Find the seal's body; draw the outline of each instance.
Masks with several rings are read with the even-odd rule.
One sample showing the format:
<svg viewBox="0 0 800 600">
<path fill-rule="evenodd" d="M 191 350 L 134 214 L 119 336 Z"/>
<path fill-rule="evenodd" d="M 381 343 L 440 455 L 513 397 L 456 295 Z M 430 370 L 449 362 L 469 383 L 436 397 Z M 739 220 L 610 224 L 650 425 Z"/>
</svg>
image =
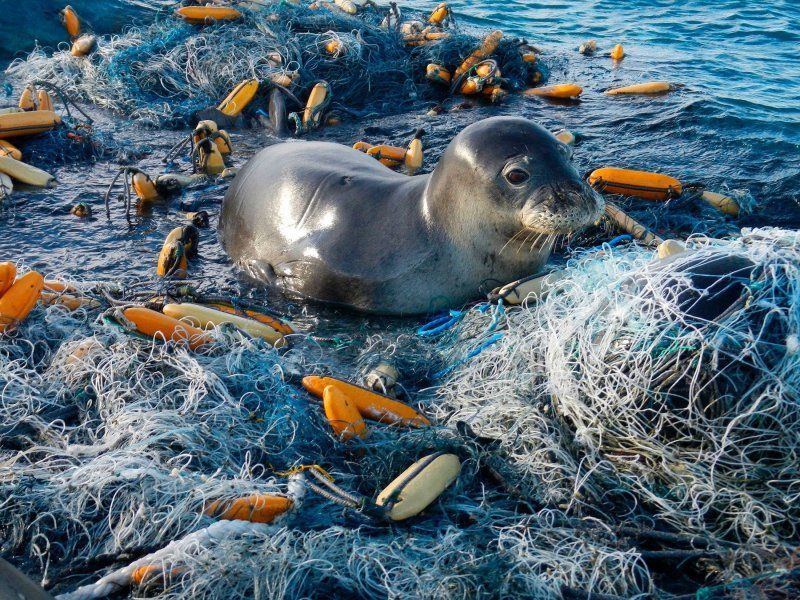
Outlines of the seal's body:
<svg viewBox="0 0 800 600">
<path fill-rule="evenodd" d="M 242 168 L 226 194 L 221 214 L 220 235 L 227 252 L 258 278 L 310 298 L 383 314 L 421 314 L 461 305 L 479 296 L 483 289 L 535 272 L 547 261 L 555 235 L 577 230 L 601 216 L 603 200 L 588 187 L 569 163 L 567 148 L 540 126 L 520 118 L 494 117 L 466 127 L 449 145 L 433 174 L 411 177 L 395 173 L 361 152 L 337 144 L 318 142 L 276 144 L 260 152 Z"/>
<path fill-rule="evenodd" d="M 53 600 L 53 597 L 4 559 L 0 558 L 0 600 Z"/>
</svg>

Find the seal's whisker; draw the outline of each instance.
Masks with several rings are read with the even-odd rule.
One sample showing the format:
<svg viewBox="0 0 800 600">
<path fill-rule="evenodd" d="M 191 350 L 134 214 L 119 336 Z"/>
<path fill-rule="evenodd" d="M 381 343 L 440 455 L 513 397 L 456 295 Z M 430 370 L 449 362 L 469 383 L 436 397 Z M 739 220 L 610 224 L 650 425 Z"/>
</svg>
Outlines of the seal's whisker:
<svg viewBox="0 0 800 600">
<path fill-rule="evenodd" d="M 526 232 L 529 231 L 527 227 L 523 227 L 521 230 L 516 233 L 505 243 L 501 249 L 498 254 L 502 254 L 502 253 L 508 245 L 512 243 L 517 237 Z"/>
<path fill-rule="evenodd" d="M 531 237 L 535 232 L 531 230 L 527 230 L 527 233 L 525 237 L 521 242 L 517 249 L 517 253 L 518 255 L 527 244 Z"/>
</svg>

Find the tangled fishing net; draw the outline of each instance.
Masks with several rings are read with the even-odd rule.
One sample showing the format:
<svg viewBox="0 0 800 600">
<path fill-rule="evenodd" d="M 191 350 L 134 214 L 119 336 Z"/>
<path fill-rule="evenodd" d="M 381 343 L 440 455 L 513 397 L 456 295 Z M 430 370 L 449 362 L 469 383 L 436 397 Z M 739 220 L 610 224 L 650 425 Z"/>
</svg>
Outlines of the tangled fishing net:
<svg viewBox="0 0 800 600">
<path fill-rule="evenodd" d="M 387 10 L 368 5 L 360 15 L 352 16 L 334 7 L 313 10 L 285 3 L 242 8 L 243 19 L 201 27 L 183 24 L 171 15 L 150 26 L 129 28 L 123 35 L 99 36 L 96 50 L 88 57 L 75 58 L 66 47 L 51 54 L 38 47 L 25 58 L 14 61 L 6 71 L 11 80 L 22 85 L 38 78 L 59 86 L 75 98 L 87 100 L 101 107 L 125 113 L 130 118 L 154 125 L 185 124 L 195 111 L 218 104 L 239 81 L 252 78 L 267 81 L 272 77 L 290 74 L 295 80 L 291 90 L 302 99 L 318 80 L 328 81 L 333 92 L 334 109 L 357 116 L 400 113 L 419 100 L 439 100 L 447 96 L 447 88 L 441 89 L 425 80 L 426 67 L 431 61 L 455 67 L 480 44 L 481 38 L 458 29 L 447 30 L 453 35 L 430 45 L 407 46 L 398 30 L 379 27 Z M 495 54 L 509 87 L 526 87 L 537 67 L 524 62 L 518 50 L 520 40 L 503 39 Z"/>
<path fill-rule="evenodd" d="M 97 597 L 96 590 L 156 594 L 166 598 L 271 597 L 579 597 L 581 591 L 627 598 L 677 586 L 663 577 L 677 561 L 692 565 L 686 580 L 715 582 L 714 598 L 746 585 L 791 591 L 798 518 L 798 310 L 794 300 L 800 291 L 796 233 L 753 229 L 734 241 L 690 240 L 690 254 L 677 256 L 670 269 L 654 268 L 652 251 L 634 247 L 584 255 L 569 264 L 557 289 L 541 302 L 511 309 L 469 310 L 459 325 L 417 359 L 442 369 L 438 386 L 410 394 L 436 426 L 417 430 L 376 424 L 364 440 L 336 441 L 317 402 L 296 385 L 300 375 L 330 370 L 332 350 L 305 334 L 295 335 L 290 349 L 279 351 L 233 330 L 216 329 L 213 344 L 201 352 L 134 338 L 98 318 L 99 307 L 69 312 L 58 306 L 40 307 L 12 334 L 0 340 L 0 405 L 5 428 L 0 439 L 0 505 L 3 511 L 2 555 L 35 561 L 47 586 L 71 599 Z M 339 506 L 305 488 L 303 469 L 320 464 L 344 490 L 371 498 L 418 457 L 440 450 L 458 454 L 463 469 L 456 483 L 418 519 L 392 525 Z M 744 257 L 754 265 L 739 297 L 713 323 L 694 320 L 676 308 L 680 264 L 708 255 Z M 257 494 L 289 495 L 294 509 L 272 524 L 219 520 L 206 510 L 210 502 Z M 354 362 L 364 368 L 376 354 L 421 347 L 405 333 L 380 340 L 369 331 Z M 138 568 L 153 569 L 150 578 L 130 579 Z"/>
<path fill-rule="evenodd" d="M 504 337 L 454 372 L 427 408 L 443 423 L 466 422 L 476 434 L 497 444 L 507 458 L 503 475 L 512 491 L 537 506 L 559 506 L 566 514 L 598 517 L 608 524 L 654 523 L 678 534 L 701 536 L 704 546 L 717 548 L 713 568 L 732 578 L 750 576 L 788 559 L 797 543 L 800 424 L 798 405 L 798 292 L 797 233 L 766 229 L 749 231 L 733 242 L 697 238 L 671 265 L 676 269 L 693 261 L 723 256 L 745 257 L 755 265 L 751 275 L 746 273 L 743 297 L 712 322 L 690 319 L 677 305 L 692 281 L 677 279 L 673 269 L 654 269 L 652 251 L 616 250 L 577 259 L 545 302 L 507 311 Z M 490 314 L 471 310 L 453 340 L 443 341 L 449 361 L 457 361 L 489 336 Z"/>
</svg>

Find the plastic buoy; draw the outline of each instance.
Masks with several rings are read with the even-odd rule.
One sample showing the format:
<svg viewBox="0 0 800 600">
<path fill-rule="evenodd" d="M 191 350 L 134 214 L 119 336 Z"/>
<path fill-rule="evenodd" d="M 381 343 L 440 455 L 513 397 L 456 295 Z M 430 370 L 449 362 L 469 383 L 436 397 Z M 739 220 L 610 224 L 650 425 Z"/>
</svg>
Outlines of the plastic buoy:
<svg viewBox="0 0 800 600">
<path fill-rule="evenodd" d="M 162 277 L 169 275 L 178 278 L 185 278 L 188 274 L 188 263 L 185 250 L 183 243 L 179 241 L 173 242 L 166 241 L 162 247 L 157 261 L 156 274 Z"/>
<path fill-rule="evenodd" d="M 235 117 L 239 115 L 255 96 L 259 88 L 259 79 L 250 79 L 240 82 L 217 107 L 219 111 L 229 116 Z"/>
<path fill-rule="evenodd" d="M 36 109 L 36 93 L 34 87 L 28 84 L 23 90 L 18 101 L 18 108 L 24 111 L 32 111 Z"/>
<path fill-rule="evenodd" d="M 291 86 L 293 82 L 297 75 L 296 71 L 288 74 L 286 73 L 274 73 L 269 75 L 268 77 L 272 83 L 274 83 L 283 87 L 287 87 Z"/>
<path fill-rule="evenodd" d="M 6 156 L 0 156 L 0 171 L 8 175 L 13 179 L 22 183 L 33 186 L 46 188 L 55 186 L 56 181 L 54 177 L 48 173 L 42 170 L 10 157 Z"/>
<path fill-rule="evenodd" d="M 637 84 L 610 89 L 605 91 L 605 95 L 648 94 L 654 94 L 663 93 L 671 91 L 673 87 L 669 82 L 663 81 L 655 81 L 657 82 L 652 82 Z"/>
<path fill-rule="evenodd" d="M 325 387 L 332 385 L 340 389 L 357 408 L 363 417 L 384 423 L 418 427 L 430 425 L 429 420 L 409 406 L 405 404 L 373 391 L 332 377 L 307 376 L 302 379 L 302 386 L 311 393 L 322 398 Z"/>
<path fill-rule="evenodd" d="M 734 216 L 739 216 L 740 208 L 738 204 L 734 199 L 719 193 L 708 191 L 703 191 L 701 198 L 708 203 L 726 214 Z"/>
<path fill-rule="evenodd" d="M 256 523 L 269 523 L 279 516 L 292 508 L 293 502 L 290 498 L 282 496 L 265 494 L 257 494 L 230 500 L 217 500 L 210 503 L 204 512 L 207 516 L 223 520 L 241 520 Z"/>
<path fill-rule="evenodd" d="M 438 31 L 424 31 L 418 34 L 403 35 L 403 39 L 404 43 L 409 46 L 418 46 L 428 44 L 428 43 L 440 41 L 451 36 L 450 32 Z"/>
<path fill-rule="evenodd" d="M 280 346 L 285 344 L 283 334 L 270 326 L 251 318 L 236 315 L 198 304 L 188 303 L 171 303 L 163 306 L 163 313 L 174 318 L 184 320 L 196 327 L 206 329 L 212 326 L 218 326 L 229 323 L 255 337 L 260 337 L 274 346 Z"/>
<path fill-rule="evenodd" d="M 303 114 L 302 121 L 303 127 L 315 127 L 319 125 L 322 117 L 321 112 L 315 110 L 326 101 L 329 91 L 329 86 L 327 82 L 322 81 L 315 84 L 310 94 L 305 108 Z"/>
<path fill-rule="evenodd" d="M 32 271 L 16 279 L 0 298 L 0 333 L 22 321 L 27 317 L 36 304 L 42 291 L 44 283 L 43 277 L 38 272 Z"/>
<path fill-rule="evenodd" d="M 87 33 L 80 36 L 74 41 L 70 51 L 71 54 L 76 57 L 85 57 L 92 51 L 96 44 L 97 40 L 96 36 Z"/>
<path fill-rule="evenodd" d="M 327 385 L 323 392 L 323 405 L 326 417 L 337 437 L 344 440 L 351 439 L 356 436 L 363 439 L 367 434 L 367 428 L 363 417 L 355 405 L 342 390 L 332 385 Z"/>
<path fill-rule="evenodd" d="M 140 171 L 135 173 L 132 178 L 132 186 L 138 198 L 144 202 L 159 199 L 159 194 L 153 182 L 146 173 Z"/>
<path fill-rule="evenodd" d="M 680 196 L 682 192 L 682 184 L 676 179 L 670 176 L 662 174 L 609 167 L 605 167 L 592 172 L 587 179 L 590 185 L 601 192 L 631 196 L 657 201 L 663 201 Z"/>
<path fill-rule="evenodd" d="M 554 136 L 560 141 L 566 145 L 570 146 L 574 146 L 576 140 L 575 135 L 566 129 L 562 129 L 554 133 Z"/>
<path fill-rule="evenodd" d="M 623 59 L 625 55 L 624 49 L 622 44 L 616 44 L 612 50 L 610 56 L 613 60 L 618 61 Z"/>
<path fill-rule="evenodd" d="M 380 393 L 393 388 L 397 383 L 400 377 L 399 371 L 391 364 L 385 362 L 381 362 L 367 374 L 365 382 L 368 388 Z"/>
<path fill-rule="evenodd" d="M 54 107 L 51 96 L 49 94 L 46 90 L 37 90 L 37 110 L 44 111 L 53 111 Z"/>
<path fill-rule="evenodd" d="M 605 210 L 605 214 L 617 225 L 624 231 L 630 234 L 637 239 L 648 245 L 656 245 L 661 244 L 664 240 L 651 232 L 643 225 L 625 213 L 620 209 L 606 203 Z"/>
<path fill-rule="evenodd" d="M 466 95 L 476 94 L 482 92 L 483 88 L 488 85 L 493 85 L 501 75 L 496 61 L 490 59 L 480 62 L 470 70 L 460 88 L 459 93 Z"/>
<path fill-rule="evenodd" d="M 474 66 L 480 62 L 489 58 L 496 50 L 503 35 L 502 31 L 497 30 L 487 35 L 482 42 L 480 47 L 470 54 L 455 71 L 453 75 L 454 79 L 458 79 L 463 74 L 470 70 Z"/>
<path fill-rule="evenodd" d="M 99 306 L 98 302 L 90 298 L 78 297 L 66 294 L 54 293 L 43 291 L 40 296 L 41 303 L 45 305 L 57 305 L 62 306 L 71 311 L 77 310 L 82 307 L 90 308 Z"/>
<path fill-rule="evenodd" d="M 326 53 L 337 56 L 343 47 L 341 43 L 338 39 L 333 39 L 326 42 L 324 46 Z"/>
<path fill-rule="evenodd" d="M 261 312 L 247 309 L 243 310 L 238 310 L 232 306 L 219 303 L 207 303 L 209 307 L 231 314 L 239 314 L 250 318 L 270 326 L 277 331 L 286 335 L 295 333 L 295 329 L 289 323 L 278 318 L 278 317 Z"/>
<path fill-rule="evenodd" d="M 539 96 L 552 98 L 565 99 L 579 97 L 583 90 L 582 87 L 574 84 L 557 84 L 555 85 L 545 86 L 537 88 L 531 88 L 524 91 L 523 94 L 531 96 Z"/>
<path fill-rule="evenodd" d="M 69 4 L 60 11 L 61 20 L 71 40 L 77 38 L 81 32 L 79 17 L 73 8 Z"/>
<path fill-rule="evenodd" d="M 440 24 L 447 18 L 450 13 L 450 8 L 446 2 L 442 2 L 431 13 L 428 18 L 428 22 L 434 24 Z"/>
<path fill-rule="evenodd" d="M 669 239 L 664 241 L 657 246 L 657 255 L 659 259 L 663 259 L 685 252 L 686 248 L 682 242 L 673 239 Z"/>
<path fill-rule="evenodd" d="M 426 78 L 430 81 L 444 85 L 450 85 L 451 81 L 451 74 L 446 68 L 438 64 L 431 63 L 426 66 Z"/>
<path fill-rule="evenodd" d="M 404 156 L 404 162 L 407 170 L 410 175 L 413 175 L 416 171 L 420 169 L 423 163 L 423 148 L 421 139 L 425 132 L 423 129 L 418 129 L 410 143 L 407 151 Z"/>
<path fill-rule="evenodd" d="M 0 298 L 12 286 L 15 280 L 17 271 L 14 263 L 7 261 L 3 262 L 0 262 Z"/>
<path fill-rule="evenodd" d="M 423 458 L 413 464 L 390 483 L 377 497 L 375 504 L 389 508 L 386 514 L 391 520 L 398 521 L 410 518 L 420 513 L 441 495 L 443 491 L 453 483 L 460 473 L 461 465 L 458 457 L 452 454 L 437 453 Z"/>
<path fill-rule="evenodd" d="M 18 112 L 4 113 L 0 114 L 0 138 L 5 138 L 27 136 L 35 135 L 49 131 L 61 123 L 59 115 L 51 111 L 33 111 L 29 112 Z"/>
<path fill-rule="evenodd" d="M 348 14 L 353 15 L 357 14 L 357 8 L 355 4 L 352 0 L 334 0 L 335 5 L 344 12 Z"/>
<path fill-rule="evenodd" d="M 22 155 L 21 151 L 8 141 L 0 139 L 0 156 L 6 156 L 18 160 L 22 160 Z"/>
<path fill-rule="evenodd" d="M 383 164 L 390 167 L 396 167 L 403 164 L 407 152 L 406 148 L 395 147 L 387 145 L 379 145 L 377 146 L 372 146 L 366 149 L 366 153 L 376 159 Z"/>
<path fill-rule="evenodd" d="M 123 312 L 125 318 L 132 322 L 139 333 L 155 339 L 187 343 L 191 349 L 195 349 L 213 340 L 205 332 L 188 324 L 153 310 L 142 307 L 130 307 Z"/>
<path fill-rule="evenodd" d="M 189 24 L 200 25 L 217 21 L 226 21 L 235 20 L 241 17 L 241 13 L 237 10 L 227 7 L 201 6 L 189 6 L 176 9 L 175 14 Z"/>
</svg>

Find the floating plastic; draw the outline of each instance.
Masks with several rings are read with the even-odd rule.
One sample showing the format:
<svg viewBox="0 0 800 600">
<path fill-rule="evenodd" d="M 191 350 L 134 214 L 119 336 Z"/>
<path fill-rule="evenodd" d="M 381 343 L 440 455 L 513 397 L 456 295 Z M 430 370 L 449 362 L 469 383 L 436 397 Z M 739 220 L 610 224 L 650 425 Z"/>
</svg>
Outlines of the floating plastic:
<svg viewBox="0 0 800 600">
<path fill-rule="evenodd" d="M 413 464 L 389 484 L 377 497 L 376 505 L 388 507 L 387 517 L 395 521 L 401 521 L 417 515 L 424 510 L 442 494 L 457 478 L 461 469 L 460 461 L 455 455 L 439 453 L 424 457 Z"/>
<path fill-rule="evenodd" d="M 321 398 L 326 387 L 331 385 L 343 392 L 365 418 L 389 424 L 395 424 L 416 427 L 429 426 L 430 421 L 408 405 L 373 391 L 332 377 L 307 376 L 302 379 L 302 386 L 311 393 Z"/>
<path fill-rule="evenodd" d="M 676 179 L 667 175 L 656 173 L 609 167 L 594 170 L 587 179 L 590 185 L 601 192 L 631 196 L 657 201 L 665 201 L 680 196 L 682 192 L 682 184 Z"/>
<path fill-rule="evenodd" d="M 532 96 L 538 96 L 561 99 L 567 99 L 579 97 L 583 91 L 582 87 L 574 84 L 555 84 L 557 85 L 552 85 L 528 89 L 523 92 L 525 95 Z"/>
<path fill-rule="evenodd" d="M 20 277 L 5 291 L 0 299 L 0 333 L 4 332 L 26 318 L 35 306 L 42 291 L 44 282 L 43 277 L 38 272 L 32 271 Z"/>
<path fill-rule="evenodd" d="M 26 112 L 6 113 L 0 114 L 0 138 L 6 138 L 37 135 L 51 130 L 62 122 L 58 114 L 50 111 L 32 111 Z"/>
</svg>

